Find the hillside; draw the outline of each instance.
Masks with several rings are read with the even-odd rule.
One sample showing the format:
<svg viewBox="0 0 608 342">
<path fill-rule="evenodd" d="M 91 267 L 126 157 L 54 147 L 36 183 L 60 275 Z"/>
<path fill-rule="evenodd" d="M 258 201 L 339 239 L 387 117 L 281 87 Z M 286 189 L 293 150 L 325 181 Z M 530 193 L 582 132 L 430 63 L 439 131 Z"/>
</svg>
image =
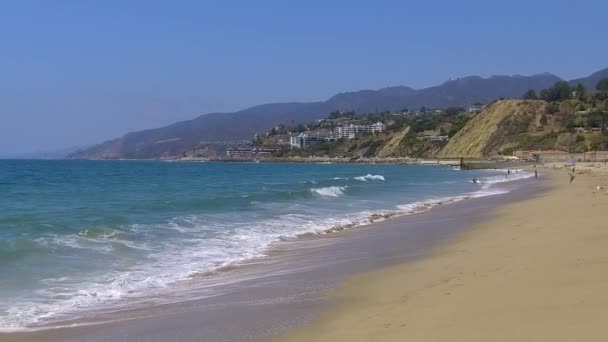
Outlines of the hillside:
<svg viewBox="0 0 608 342">
<path fill-rule="evenodd" d="M 350 138 L 341 137 L 335 141 L 330 138 L 303 147 L 291 148 L 284 146 L 274 155 L 278 157 L 308 157 L 354 159 L 365 158 L 491 158 L 511 155 L 518 150 L 555 150 L 577 152 L 608 150 L 608 88 L 588 94 L 584 91 L 575 91 L 578 87 L 570 87 L 560 82 L 543 91 L 546 97 L 558 96 L 556 100 L 522 100 L 512 99 L 495 101 L 480 111 L 472 112 L 459 108 L 421 112 L 411 115 L 396 113 L 363 114 L 347 113 L 333 114 L 323 120 L 302 126 L 300 131 L 311 137 L 321 137 L 319 132 L 338 129 L 349 125 L 364 128 L 372 123 L 381 122 L 385 128 L 381 132 L 363 133 Z M 291 131 L 283 127 L 281 132 L 270 132 L 258 142 L 261 146 L 276 147 L 276 135 Z"/>
<path fill-rule="evenodd" d="M 477 102 L 487 103 L 500 98 L 519 98 L 528 88 L 537 91 L 550 86 L 560 78 L 556 76 L 547 73 L 529 76 L 494 76 L 487 78 L 472 76 L 451 80 L 437 86 L 417 90 L 407 87 L 391 87 L 378 90 L 365 90 L 338 94 L 323 102 L 297 103 L 280 103 L 261 105 L 233 113 L 217 113 L 202 115 L 194 119 L 180 122 L 160 128 L 129 133 L 119 138 L 70 154 L 70 158 L 106 159 L 125 158 L 141 159 L 149 158 L 177 157 L 206 143 L 210 143 L 250 140 L 254 134 L 264 132 L 277 125 L 303 123 L 323 118 L 332 111 L 355 111 L 361 113 L 400 110 L 404 108 L 414 109 L 424 106 L 431 108 L 441 108 L 467 106 Z M 580 79 L 576 82 L 591 83 L 585 79 Z M 597 73 L 590 76 L 594 79 L 599 77 Z"/>
<path fill-rule="evenodd" d="M 323 103 L 284 103 L 257 106 L 235 113 L 215 113 L 200 116 L 194 119 L 180 122 L 160 128 L 129 133 L 119 138 L 70 154 L 69 158 L 102 159 L 116 159 L 120 158 L 133 159 L 149 159 L 178 156 L 196 147 L 205 142 L 241 141 L 248 140 L 256 133 L 265 131 L 288 118 L 293 122 L 300 122 L 318 119 L 324 117 L 327 110 Z"/>
<path fill-rule="evenodd" d="M 455 157 L 478 158 L 493 155 L 515 146 L 518 134 L 528 132 L 530 122 L 537 120 L 545 111 L 546 102 L 538 100 L 502 100 L 496 102 L 474 117 L 459 131 L 454 135 L 443 149 L 438 153 L 436 157 Z"/>
<path fill-rule="evenodd" d="M 608 78 L 608 68 L 607 68 L 600 70 L 586 77 L 569 81 L 570 84 L 574 86 L 579 83 L 581 84 L 588 89 L 594 89 L 596 85 L 601 79 Z"/>
<path fill-rule="evenodd" d="M 423 89 L 418 91 L 405 87 L 386 88 L 376 91 L 369 90 L 336 95 L 324 102 L 271 104 L 258 106 L 234 113 L 219 113 L 203 115 L 195 119 L 176 123 L 165 127 L 126 134 L 120 138 L 114 139 L 84 150 L 71 154 L 71 158 L 111 159 L 116 158 L 156 158 L 177 156 L 205 142 L 249 140 L 255 133 L 263 132 L 278 124 L 285 123 L 299 123 L 323 118 L 328 113 L 335 110 L 356 110 L 360 112 L 369 112 L 379 110 L 396 110 L 408 107 L 412 108 L 424 106 L 435 107 L 443 107 L 449 105 L 467 105 L 479 101 L 485 101 L 501 96 L 518 96 L 530 87 L 539 89 L 555 81 L 555 76 L 542 75 L 526 77 L 509 77 L 484 79 L 476 77 L 447 82 L 440 86 Z M 497 86 L 500 82 L 518 84 Z"/>
</svg>

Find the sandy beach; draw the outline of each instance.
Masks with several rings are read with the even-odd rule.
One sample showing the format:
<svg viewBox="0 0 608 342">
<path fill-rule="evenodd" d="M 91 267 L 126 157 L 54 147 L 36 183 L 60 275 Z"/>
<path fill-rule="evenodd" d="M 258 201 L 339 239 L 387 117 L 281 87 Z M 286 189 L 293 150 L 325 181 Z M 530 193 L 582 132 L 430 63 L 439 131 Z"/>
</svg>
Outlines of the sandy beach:
<svg viewBox="0 0 608 342">
<path fill-rule="evenodd" d="M 550 189 L 538 196 L 504 206 L 496 210 L 492 218 L 477 224 L 473 228 L 448 244 L 437 248 L 427 257 L 353 277 L 332 292 L 331 299 L 338 304 L 311 324 L 282 336 L 278 341 L 605 341 L 608 331 L 605 320 L 608 315 L 608 221 L 608 167 L 588 164 L 576 166 L 576 178 L 569 184 L 568 169 L 554 169 L 552 164 L 538 170 L 541 174 L 550 178 Z"/>
</svg>

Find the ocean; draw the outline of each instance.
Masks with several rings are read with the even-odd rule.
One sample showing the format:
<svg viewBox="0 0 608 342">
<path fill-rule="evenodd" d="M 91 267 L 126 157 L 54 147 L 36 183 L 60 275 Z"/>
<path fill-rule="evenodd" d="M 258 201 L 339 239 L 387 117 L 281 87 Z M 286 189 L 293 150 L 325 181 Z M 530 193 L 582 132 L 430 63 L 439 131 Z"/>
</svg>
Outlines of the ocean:
<svg viewBox="0 0 608 342">
<path fill-rule="evenodd" d="M 179 292 L 183 283 L 195 284 L 202 276 L 263 257 L 274 247 L 285 241 L 312 234 L 321 234 L 354 227 L 400 215 L 411 215 L 447 203 L 508 192 L 498 184 L 534 176 L 515 169 L 507 179 L 505 170 L 461 171 L 454 167 L 369 164 L 213 163 L 142 161 L 56 161 L 0 160 L 0 331 L 22 330 L 61 320 L 74 319 L 89 311 L 120 306 L 130 302 L 162 297 L 169 293 Z"/>
</svg>

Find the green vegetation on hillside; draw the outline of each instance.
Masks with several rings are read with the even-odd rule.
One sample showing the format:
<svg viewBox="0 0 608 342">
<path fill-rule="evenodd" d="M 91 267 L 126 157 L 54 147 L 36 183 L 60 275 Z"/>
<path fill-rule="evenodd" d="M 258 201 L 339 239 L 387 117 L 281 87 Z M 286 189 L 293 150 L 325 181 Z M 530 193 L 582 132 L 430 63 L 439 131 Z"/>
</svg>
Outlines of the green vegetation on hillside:
<svg viewBox="0 0 608 342">
<path fill-rule="evenodd" d="M 292 149 L 285 145 L 275 154 L 280 157 L 299 156 L 358 158 L 389 157 L 438 157 L 453 158 L 458 157 L 479 158 L 513 154 L 517 150 L 558 150 L 576 152 L 608 149 L 608 79 L 603 79 L 592 89 L 587 89 L 580 83 L 572 86 L 566 82 L 560 81 L 536 94 L 532 89 L 524 93 L 522 100 L 501 100 L 491 103 L 482 111 L 467 110 L 463 108 L 429 109 L 423 107 L 415 112 L 408 111 L 361 114 L 353 112 L 333 112 L 328 117 L 309 124 L 290 127 L 281 124 L 263 136 L 257 137 L 253 144 L 265 146 L 276 144 L 279 136 L 304 132 L 311 135 L 322 131 L 329 135 L 337 127 L 351 124 L 369 125 L 380 121 L 388 127 L 381 133 L 362 135 L 352 139 L 343 138 L 336 141 L 325 141 L 313 144 L 303 149 Z"/>
<path fill-rule="evenodd" d="M 478 115 L 451 140 L 438 155 L 445 157 L 474 157 L 479 158 L 500 155 L 510 155 L 516 150 L 557 150 L 573 152 L 582 152 L 608 149 L 608 91 L 603 88 L 607 81 L 602 79 L 595 89 L 588 90 L 580 83 L 572 87 L 566 82 L 557 82 L 551 87 L 541 91 L 538 97 L 534 91 L 530 90 L 524 93 L 521 100 L 506 100 L 497 102 Z"/>
</svg>

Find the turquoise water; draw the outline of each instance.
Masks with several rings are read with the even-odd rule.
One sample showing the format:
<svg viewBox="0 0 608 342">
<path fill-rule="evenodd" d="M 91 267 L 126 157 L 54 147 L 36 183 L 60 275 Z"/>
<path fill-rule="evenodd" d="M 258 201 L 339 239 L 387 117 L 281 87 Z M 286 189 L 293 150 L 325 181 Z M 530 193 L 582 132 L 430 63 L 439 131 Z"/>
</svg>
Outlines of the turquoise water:
<svg viewBox="0 0 608 342">
<path fill-rule="evenodd" d="M 450 167 L 424 166 L 332 164 L 206 163 L 179 163 L 140 161 L 0 161 L 0 320 L 0 329 L 19 329 L 54 320 L 76 317 L 79 312 L 101 306 L 110 306 L 116 302 L 174 290 L 176 283 L 219 268 L 262 256 L 273 244 L 307 233 L 322 233 L 330 229 L 365 224 L 384 215 L 405 215 L 428 209 L 440 203 L 505 192 L 495 187 L 497 183 L 530 176 L 521 172 L 506 180 L 503 171 L 457 171 Z M 482 184 L 472 184 L 472 177 L 480 178 Z"/>
</svg>

